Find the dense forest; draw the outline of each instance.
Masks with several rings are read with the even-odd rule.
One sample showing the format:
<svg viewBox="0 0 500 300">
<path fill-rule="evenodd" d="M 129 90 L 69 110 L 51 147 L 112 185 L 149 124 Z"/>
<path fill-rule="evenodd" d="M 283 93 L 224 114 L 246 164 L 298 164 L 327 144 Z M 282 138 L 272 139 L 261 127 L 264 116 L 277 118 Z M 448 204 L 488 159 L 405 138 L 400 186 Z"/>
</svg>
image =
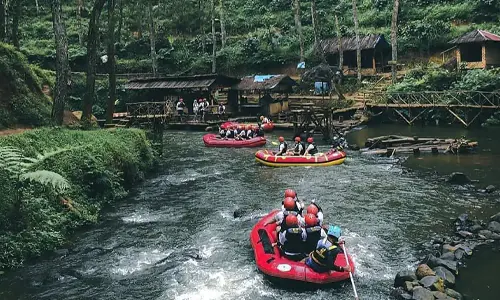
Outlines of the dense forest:
<svg viewBox="0 0 500 300">
<path fill-rule="evenodd" d="M 233 74 L 238 74 L 274 70 L 298 63 L 300 59 L 300 41 L 294 16 L 298 12 L 295 8 L 298 3 L 303 39 L 305 60 L 312 62 L 318 59 L 313 47 L 315 38 L 320 39 L 335 36 L 337 31 L 335 21 L 337 16 L 341 35 L 354 35 L 352 0 L 250 0 L 171 0 L 133 1 L 114 0 L 117 73 L 152 72 L 151 59 L 150 32 L 155 33 L 155 48 L 158 73 L 206 73 L 211 71 L 214 33 L 216 42 L 217 71 Z M 470 30 L 479 28 L 496 33 L 500 33 L 500 0 L 414 0 L 400 2 L 398 36 L 399 52 L 408 57 L 425 57 L 449 48 L 448 41 Z M 38 0 L 1 0 L 8 3 L 7 14 L 6 38 L 15 41 L 31 62 L 50 69 L 55 69 L 56 50 L 50 1 Z M 62 0 L 62 16 L 67 28 L 71 71 L 85 71 L 88 25 L 94 6 L 106 1 Z M 390 31 L 394 0 L 357 0 L 360 33 L 383 33 L 390 42 Z M 106 13 L 110 5 L 102 5 L 102 13 L 99 24 L 99 57 L 106 54 L 108 17 Z M 98 73 L 106 73 L 105 65 L 99 59 Z M 16 21 L 20 29 L 14 29 Z M 315 23 L 311 12 L 315 13 Z M 17 33 L 18 39 L 11 35 Z"/>
</svg>

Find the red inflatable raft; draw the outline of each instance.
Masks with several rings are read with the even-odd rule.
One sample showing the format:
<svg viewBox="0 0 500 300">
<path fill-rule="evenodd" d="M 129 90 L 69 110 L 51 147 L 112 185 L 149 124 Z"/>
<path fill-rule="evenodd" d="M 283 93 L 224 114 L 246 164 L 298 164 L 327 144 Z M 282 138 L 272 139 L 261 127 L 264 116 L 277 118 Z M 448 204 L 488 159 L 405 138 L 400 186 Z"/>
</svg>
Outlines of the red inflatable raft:
<svg viewBox="0 0 500 300">
<path fill-rule="evenodd" d="M 265 165 L 275 167 L 303 166 L 329 166 L 342 164 L 346 158 L 346 153 L 335 149 L 333 149 L 328 152 L 324 153 L 319 153 L 313 156 L 309 155 L 305 156 L 276 156 L 275 153 L 269 150 L 259 150 L 255 155 L 257 163 L 258 162 Z"/>
<path fill-rule="evenodd" d="M 325 284 L 348 280 L 349 276 L 349 272 L 339 272 L 331 271 L 327 273 L 318 273 L 309 268 L 305 263 L 292 261 L 281 255 L 278 246 L 273 247 L 272 244 L 276 242 L 276 224 L 274 223 L 264 227 L 265 222 L 274 217 L 278 210 L 275 210 L 260 220 L 253 228 L 250 235 L 250 239 L 254 252 L 256 262 L 258 269 L 268 276 L 283 279 L 294 280 L 318 284 Z M 346 257 L 343 253 L 336 256 L 335 264 L 339 266 L 347 266 Z M 353 260 L 349 256 L 349 263 L 352 269 L 354 275 L 355 269 Z"/>
<path fill-rule="evenodd" d="M 222 124 L 221 123 L 221 128 L 226 130 L 227 129 L 232 126 L 236 127 L 239 125 L 248 125 L 257 126 L 257 124 L 247 123 L 241 123 L 228 121 Z M 264 132 L 270 132 L 274 129 L 275 125 L 271 122 L 269 123 L 267 123 L 263 124 L 262 129 L 263 127 Z"/>
<path fill-rule="evenodd" d="M 258 147 L 266 145 L 266 139 L 263 137 L 257 137 L 250 139 L 245 140 L 223 139 L 219 138 L 216 134 L 207 134 L 202 137 L 204 142 L 207 147 L 222 147 L 231 148 L 254 147 Z"/>
</svg>

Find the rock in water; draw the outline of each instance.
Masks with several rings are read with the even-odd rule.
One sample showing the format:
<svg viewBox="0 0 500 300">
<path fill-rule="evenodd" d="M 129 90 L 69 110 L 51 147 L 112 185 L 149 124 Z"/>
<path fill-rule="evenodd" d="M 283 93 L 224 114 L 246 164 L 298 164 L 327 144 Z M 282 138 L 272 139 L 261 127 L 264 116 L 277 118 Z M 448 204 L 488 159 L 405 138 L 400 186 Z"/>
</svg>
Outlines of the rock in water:
<svg viewBox="0 0 500 300">
<path fill-rule="evenodd" d="M 239 218 L 243 216 L 244 214 L 243 210 L 241 208 L 237 208 L 233 213 L 233 217 L 235 218 Z"/>
<path fill-rule="evenodd" d="M 451 174 L 447 180 L 448 183 L 453 184 L 457 184 L 462 185 L 470 183 L 471 181 L 466 175 L 460 172 L 455 172 Z"/>
<path fill-rule="evenodd" d="M 439 266 L 434 269 L 436 276 L 437 276 L 442 279 L 447 287 L 453 287 L 455 284 L 455 277 L 452 272 L 445 268 L 440 266 Z"/>
<path fill-rule="evenodd" d="M 451 252 L 453 253 L 454 252 L 457 250 L 457 247 L 449 245 L 450 244 L 444 244 L 442 248 L 442 252 L 443 254 Z"/>
<path fill-rule="evenodd" d="M 484 228 L 480 225 L 476 224 L 477 225 L 473 225 L 470 229 L 471 232 L 476 233 L 483 229 Z"/>
<path fill-rule="evenodd" d="M 446 300 L 453 299 L 451 298 L 444 293 L 443 292 L 435 291 L 433 292 L 432 292 L 435 298 L 438 299 Z"/>
<path fill-rule="evenodd" d="M 436 276 L 426 276 L 419 281 L 422 286 L 429 289 L 438 281 L 438 277 Z"/>
<path fill-rule="evenodd" d="M 500 223 L 496 221 L 491 221 L 493 222 L 490 222 L 488 226 L 488 230 L 492 231 L 496 233 L 500 233 Z"/>
<path fill-rule="evenodd" d="M 411 282 L 417 280 L 417 277 L 413 271 L 405 270 L 406 271 L 402 271 L 398 272 L 395 278 L 394 285 L 394 287 L 404 287 L 405 281 L 409 281 Z"/>
<path fill-rule="evenodd" d="M 500 239 L 500 234 L 495 233 L 489 230 L 482 230 L 478 232 L 479 237 L 486 239 L 494 239 L 492 240 Z"/>
<path fill-rule="evenodd" d="M 439 258 L 445 260 L 454 261 L 455 259 L 456 258 L 454 253 L 450 252 L 446 253 L 440 256 Z"/>
<path fill-rule="evenodd" d="M 493 185 L 490 185 L 485 188 L 486 193 L 493 193 L 496 189 L 497 188 Z"/>
<path fill-rule="evenodd" d="M 442 266 L 446 268 L 455 274 L 458 274 L 458 265 L 456 261 L 445 260 L 443 259 L 438 258 L 433 255 L 428 255 L 424 261 L 429 266 L 432 268 L 439 267 L 437 266 Z"/>
<path fill-rule="evenodd" d="M 492 222 L 493 221 L 500 222 L 500 213 L 497 213 L 497 214 L 491 217 Z"/>
<path fill-rule="evenodd" d="M 403 288 L 406 291 L 411 292 L 413 290 L 413 286 L 412 282 L 406 281 L 405 282 Z"/>
<path fill-rule="evenodd" d="M 412 299 L 417 300 L 434 300 L 435 298 L 432 292 L 429 290 L 422 287 L 415 287 L 413 291 L 413 295 Z"/>
<path fill-rule="evenodd" d="M 421 279 L 428 276 L 432 276 L 436 275 L 434 271 L 427 265 L 426 264 L 422 264 L 418 266 L 416 271 L 416 275 L 418 279 Z"/>
<path fill-rule="evenodd" d="M 462 300 L 463 298 L 461 294 L 456 291 L 452 289 L 446 289 L 446 294 L 451 297 L 458 300 Z"/>
</svg>

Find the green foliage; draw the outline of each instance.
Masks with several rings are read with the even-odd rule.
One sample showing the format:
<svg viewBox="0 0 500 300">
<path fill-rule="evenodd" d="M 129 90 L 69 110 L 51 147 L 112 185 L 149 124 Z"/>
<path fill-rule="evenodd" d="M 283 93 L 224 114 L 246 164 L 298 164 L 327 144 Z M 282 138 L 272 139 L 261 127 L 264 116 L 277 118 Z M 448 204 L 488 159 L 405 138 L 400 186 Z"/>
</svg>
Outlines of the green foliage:
<svg viewBox="0 0 500 300">
<path fill-rule="evenodd" d="M 493 69 L 489 70 L 471 70 L 464 73 L 460 81 L 455 82 L 452 88 L 456 90 L 471 91 L 484 91 L 489 92 L 493 91 L 500 90 L 500 69 Z"/>
<path fill-rule="evenodd" d="M 12 46 L 0 43 L 0 128 L 16 125 L 32 125 L 36 126 L 48 124 L 50 113 L 50 100 L 41 92 L 42 84 L 45 82 L 51 83 L 47 76 L 37 68 L 29 65 L 26 58 L 19 52 L 15 50 Z"/>
<path fill-rule="evenodd" d="M 0 138 L 0 167 L 0 175 L 3 179 L 0 183 L 0 192 L 3 196 L 0 200 L 0 269 L 14 267 L 20 264 L 27 258 L 38 255 L 59 246 L 66 241 L 67 234 L 79 226 L 97 221 L 100 210 L 104 204 L 122 199 L 127 193 L 127 189 L 144 178 L 144 172 L 150 169 L 155 161 L 155 157 L 143 131 L 139 130 L 110 130 L 78 131 L 56 128 L 54 129 L 38 129 L 15 135 Z M 20 180 L 12 177 L 12 172 L 17 170 Z"/>
</svg>

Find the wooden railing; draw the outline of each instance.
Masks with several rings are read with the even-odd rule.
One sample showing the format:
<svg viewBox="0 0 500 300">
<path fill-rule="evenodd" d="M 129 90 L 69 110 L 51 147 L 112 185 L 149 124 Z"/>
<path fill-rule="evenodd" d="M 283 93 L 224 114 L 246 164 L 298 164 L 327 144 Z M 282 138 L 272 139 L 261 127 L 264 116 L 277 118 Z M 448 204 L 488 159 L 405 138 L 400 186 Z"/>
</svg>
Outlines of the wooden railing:
<svg viewBox="0 0 500 300">
<path fill-rule="evenodd" d="M 128 116 L 132 117 L 141 118 L 164 118 L 173 115 L 174 110 L 171 104 L 170 106 L 168 102 L 140 102 L 136 103 L 127 103 L 127 112 Z"/>
<path fill-rule="evenodd" d="M 385 105 L 394 105 L 410 107 L 426 107 L 430 106 L 453 107 L 488 108 L 500 108 L 500 92 L 461 91 L 427 91 L 425 92 L 388 93 L 367 93 L 366 97 L 368 106 Z"/>
</svg>

